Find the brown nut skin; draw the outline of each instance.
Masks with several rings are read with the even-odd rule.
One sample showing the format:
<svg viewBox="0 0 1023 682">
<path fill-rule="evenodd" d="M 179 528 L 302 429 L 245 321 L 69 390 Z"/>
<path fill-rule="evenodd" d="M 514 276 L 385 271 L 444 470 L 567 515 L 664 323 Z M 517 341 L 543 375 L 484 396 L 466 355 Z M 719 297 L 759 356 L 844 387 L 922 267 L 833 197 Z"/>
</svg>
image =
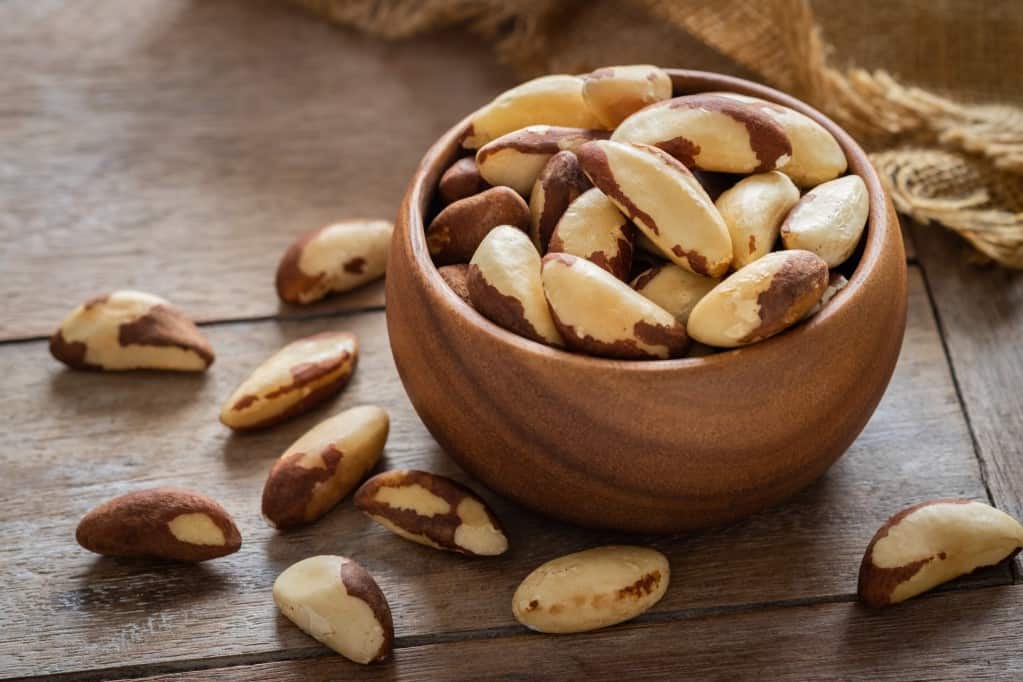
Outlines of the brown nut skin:
<svg viewBox="0 0 1023 682">
<path fill-rule="evenodd" d="M 325 515 L 350 493 L 380 459 L 389 432 L 389 416 L 383 408 L 367 405 L 348 409 L 321 422 L 307 432 L 288 448 L 276 461 L 265 483 L 262 499 L 262 515 L 270 526 L 284 530 L 311 523 Z"/>
<path fill-rule="evenodd" d="M 369 479 L 356 491 L 354 505 L 374 520 L 405 539 L 434 548 L 474 556 L 493 556 L 502 554 L 507 550 L 508 542 L 501 523 L 484 501 L 468 488 L 448 478 L 422 471 L 403 469 L 384 472 Z"/>
<path fill-rule="evenodd" d="M 583 79 L 573 75 L 556 74 L 541 77 L 528 81 L 500 94 L 491 102 L 473 114 L 471 121 L 462 138 L 462 147 L 476 149 L 505 134 L 532 125 L 546 125 L 585 128 L 598 128 L 600 124 L 582 97 Z"/>
<path fill-rule="evenodd" d="M 552 319 L 544 294 L 541 278 L 541 259 L 529 237 L 512 226 L 497 226 L 485 237 L 469 265 L 467 284 L 471 303 L 476 310 L 502 328 L 537 342 L 559 347 L 565 345 Z"/>
<path fill-rule="evenodd" d="M 551 157 L 538 177 L 531 191 L 529 205 L 531 216 L 530 236 L 542 256 L 547 252 L 550 240 L 558 222 L 570 204 L 583 193 L 592 186 L 589 180 L 583 172 L 575 154 L 570 151 L 562 151 Z"/>
<path fill-rule="evenodd" d="M 583 96 L 590 108 L 605 128 L 613 129 L 629 116 L 644 107 L 671 97 L 673 88 L 670 76 L 663 70 L 658 67 L 650 65 L 625 65 L 600 68 L 584 76 Z"/>
<path fill-rule="evenodd" d="M 527 232 L 530 224 L 529 209 L 523 198 L 515 191 L 507 187 L 495 187 L 476 195 L 454 202 L 441 211 L 431 223 L 426 233 L 427 246 L 436 265 L 444 265 L 468 262 L 488 232 L 497 225 L 510 225 Z"/>
<path fill-rule="evenodd" d="M 353 662 L 364 664 L 381 662 L 389 657 L 393 648 L 394 634 L 392 615 L 385 596 L 369 572 L 358 563 L 344 556 L 319 555 L 302 560 L 286 568 L 273 583 L 273 598 L 283 614 L 303 631 Z"/>
<path fill-rule="evenodd" d="M 780 170 L 791 178 L 800 187 L 809 188 L 841 176 L 847 170 L 848 162 L 843 151 L 834 136 L 821 125 L 812 119 L 787 107 L 762 100 L 757 98 L 730 92 L 720 92 L 715 94 L 750 104 L 758 108 L 770 117 L 784 130 L 792 145 L 792 158 Z"/>
<path fill-rule="evenodd" d="M 235 391 L 222 407 L 220 419 L 223 424 L 237 431 L 265 428 L 307 411 L 341 391 L 354 373 L 358 357 L 358 344 L 354 333 L 331 331 L 309 336 L 286 345 L 262 363 Z"/>
<path fill-rule="evenodd" d="M 471 305 L 467 281 L 467 276 L 469 267 L 468 264 L 462 263 L 443 266 L 438 268 L 438 272 L 446 283 L 457 296 L 467 303 Z"/>
<path fill-rule="evenodd" d="M 307 232 L 289 246 L 279 263 L 275 281 L 278 297 L 284 302 L 294 304 L 310 304 L 332 294 L 343 293 L 384 276 L 393 224 L 389 220 L 355 219 L 335 223 Z"/>
<path fill-rule="evenodd" d="M 699 300 L 691 311 L 687 325 L 687 331 L 691 338 L 707 345 L 724 348 L 745 346 L 774 336 L 800 321 L 819 301 L 828 284 L 828 271 L 826 263 L 809 251 L 787 250 L 768 254 L 732 274 Z"/>
<path fill-rule="evenodd" d="M 649 145 L 606 141 L 595 141 L 583 145 L 577 152 L 582 168 L 594 185 L 610 198 L 622 213 L 655 244 L 663 254 L 677 264 L 701 275 L 719 277 L 728 269 L 732 255 L 732 246 L 727 226 L 702 186 L 684 165 L 662 150 Z"/>
<path fill-rule="evenodd" d="M 684 327 L 669 313 L 631 288 L 606 270 L 585 259 L 565 253 L 549 253 L 543 259 L 542 277 L 544 289 L 554 321 L 568 347 L 583 353 L 601 357 L 641 360 L 664 359 L 683 356 L 687 348 L 688 340 Z M 616 311 L 610 316 L 607 311 Z"/>
<path fill-rule="evenodd" d="M 583 632 L 602 628 L 632 619 L 649 609 L 664 596 L 670 580 L 670 567 L 667 558 L 658 551 L 645 547 L 614 545 L 594 548 L 555 558 L 538 567 L 525 578 L 516 590 L 512 599 L 512 613 L 518 621 L 534 631 L 557 634 Z"/>
<path fill-rule="evenodd" d="M 900 511 L 883 524 L 868 545 L 861 563 L 858 581 L 858 595 L 866 605 L 876 608 L 904 601 L 948 581 L 970 573 L 980 568 L 997 564 L 1014 556 L 1023 548 L 1023 526 L 1014 518 L 984 503 L 961 498 L 951 498 L 925 501 Z"/>
<path fill-rule="evenodd" d="M 713 94 L 703 93 L 679 97 L 649 106 L 624 120 L 611 137 L 614 141 L 650 144 L 662 149 L 683 163 L 687 168 L 728 173 L 761 173 L 781 168 L 791 159 L 792 149 L 791 142 L 782 127 L 756 105 Z"/>
<path fill-rule="evenodd" d="M 596 139 L 607 139 L 608 131 L 551 126 L 531 126 L 504 135 L 480 148 L 475 157 L 482 177 L 493 186 L 509 186 L 524 196 L 528 195 L 546 164 L 553 155 L 562 151 L 573 151 L 586 142 Z"/>
<path fill-rule="evenodd" d="M 444 203 L 449 204 L 484 191 L 491 186 L 482 177 L 474 157 L 465 157 L 458 160 L 443 173 L 438 184 L 438 193 Z"/>
<path fill-rule="evenodd" d="M 559 252 L 568 253 L 587 259 L 605 269 L 619 279 L 627 279 L 632 267 L 635 228 L 606 195 L 596 188 L 592 188 L 581 195 L 565 210 L 551 237 L 548 249 L 549 253 Z"/>
<path fill-rule="evenodd" d="M 141 369 L 188 371 L 204 371 L 214 362 L 214 353 L 209 343 L 196 326 L 184 313 L 162 298 L 139 291 L 122 290 L 92 298 L 70 313 L 51 337 L 49 348 L 53 357 L 74 369 L 117 371 Z"/>
<path fill-rule="evenodd" d="M 129 557 L 147 557 L 190 562 L 200 562 L 234 553 L 240 548 L 242 541 L 239 531 L 228 512 L 214 500 L 195 492 L 173 487 L 158 487 L 118 496 L 89 511 L 81 520 L 76 531 L 76 541 L 85 549 L 103 555 Z"/>
</svg>

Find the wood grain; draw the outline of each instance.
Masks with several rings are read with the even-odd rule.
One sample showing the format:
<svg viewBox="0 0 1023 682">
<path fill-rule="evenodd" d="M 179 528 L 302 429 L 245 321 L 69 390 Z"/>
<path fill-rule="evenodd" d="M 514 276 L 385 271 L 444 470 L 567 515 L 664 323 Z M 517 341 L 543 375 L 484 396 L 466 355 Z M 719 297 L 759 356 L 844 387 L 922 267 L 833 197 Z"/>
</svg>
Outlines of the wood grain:
<svg viewBox="0 0 1023 682">
<path fill-rule="evenodd" d="M 935 226 L 915 226 L 914 232 L 935 308 L 938 313 L 958 385 L 992 497 L 998 505 L 1018 518 L 1023 517 L 1023 353 L 1020 344 L 1023 335 L 1023 272 L 994 267 L 982 268 L 969 262 L 969 251 L 962 240 Z"/>
<path fill-rule="evenodd" d="M 100 4 L 33 1 L 0 2 L 0 202 L 1 268 L 6 312 L 0 319 L 0 339 L 48 335 L 70 309 L 93 294 L 119 288 L 138 288 L 166 297 L 200 320 L 307 314 L 308 309 L 279 306 L 274 290 L 273 274 L 284 248 L 301 233 L 337 219 L 364 216 L 394 219 L 407 182 L 427 146 L 448 126 L 513 82 L 486 47 L 454 32 L 392 45 L 336 29 L 278 1 L 134 0 Z M 312 309 L 359 309 L 382 304 L 383 288 L 378 284 Z"/>
<path fill-rule="evenodd" d="M 486 680 L 499 672 L 502 680 L 556 679 L 627 680 L 683 679 L 714 680 L 758 679 L 783 681 L 824 680 L 1008 680 L 1023 677 L 1023 658 L 1017 655 L 1017 643 L 1023 632 L 1017 613 L 1023 590 L 1019 585 L 933 595 L 884 611 L 872 611 L 852 603 L 811 605 L 696 617 L 677 621 L 626 625 L 591 634 L 558 636 L 530 634 L 419 646 L 396 651 L 393 663 L 359 670 L 359 680 Z M 249 665 L 148 678 L 150 682 L 174 680 L 272 682 L 336 679 L 354 670 L 336 655 L 312 659 Z"/>
<path fill-rule="evenodd" d="M 890 389 L 864 433 L 828 476 L 791 502 L 731 527 L 687 537 L 644 538 L 584 531 L 528 514 L 483 491 L 507 525 L 513 548 L 502 558 L 474 561 L 404 542 L 357 513 L 348 501 L 311 528 L 287 534 L 274 533 L 259 517 L 259 501 L 264 478 L 275 457 L 307 428 L 338 409 L 361 403 L 383 404 L 393 416 L 383 467 L 418 467 L 467 480 L 442 453 L 411 410 L 395 374 L 381 312 L 302 321 L 219 324 L 206 329 L 219 358 L 206 376 L 75 373 L 48 359 L 44 342 L 0 344 L 0 365 L 7 382 L 1 409 L 14 427 L 0 436 L 4 476 L 0 484 L 0 561 L 20 587 L 0 594 L 0 676 L 43 674 L 155 664 L 176 665 L 204 658 L 305 655 L 318 647 L 276 612 L 269 595 L 274 577 L 294 561 L 318 553 L 342 553 L 356 558 L 375 575 L 393 606 L 399 645 L 413 644 L 425 637 L 461 638 L 486 629 L 515 627 L 508 603 L 515 586 L 534 566 L 559 554 L 610 541 L 648 543 L 670 555 L 675 583 L 655 612 L 700 612 L 774 602 L 852 598 L 859 559 L 869 538 L 884 519 L 905 504 L 936 496 L 959 495 L 983 499 L 985 494 L 919 275 L 912 269 L 909 325 L 902 358 Z M 185 485 L 215 497 L 234 515 L 245 539 L 240 553 L 198 567 L 95 557 L 73 544 L 74 526 L 88 508 L 116 494 L 157 484 Z M 219 404 L 259 361 L 286 341 L 325 329 L 347 329 L 358 334 L 363 357 L 350 387 L 327 407 L 266 432 L 237 437 L 216 421 Z M 980 584 L 1008 582 L 1005 569 L 992 569 L 975 578 Z"/>
</svg>

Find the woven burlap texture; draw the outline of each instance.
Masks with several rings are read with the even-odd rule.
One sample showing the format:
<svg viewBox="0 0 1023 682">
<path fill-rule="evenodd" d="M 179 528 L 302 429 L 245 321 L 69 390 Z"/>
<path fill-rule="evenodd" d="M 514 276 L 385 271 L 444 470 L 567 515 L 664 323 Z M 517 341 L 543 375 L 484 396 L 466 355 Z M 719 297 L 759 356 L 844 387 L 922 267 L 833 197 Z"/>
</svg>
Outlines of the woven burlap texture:
<svg viewBox="0 0 1023 682">
<path fill-rule="evenodd" d="M 799 97 L 832 117 L 871 151 L 872 160 L 887 183 L 898 210 L 921 223 L 936 222 L 960 234 L 984 256 L 1008 267 L 1023 268 L 1023 111 L 1013 106 L 964 104 L 900 82 L 885 71 L 835 68 L 808 0 L 619 0 L 615 8 L 631 13 L 640 12 L 707 45 L 774 86 Z M 386 39 L 399 39 L 438 29 L 462 27 L 492 43 L 499 58 L 529 76 L 553 70 L 551 49 L 563 34 L 559 29 L 584 3 L 549 0 L 510 1 L 503 0 L 291 0 L 335 22 Z M 615 62 L 610 50 L 607 60 L 578 66 L 589 69 Z"/>
</svg>

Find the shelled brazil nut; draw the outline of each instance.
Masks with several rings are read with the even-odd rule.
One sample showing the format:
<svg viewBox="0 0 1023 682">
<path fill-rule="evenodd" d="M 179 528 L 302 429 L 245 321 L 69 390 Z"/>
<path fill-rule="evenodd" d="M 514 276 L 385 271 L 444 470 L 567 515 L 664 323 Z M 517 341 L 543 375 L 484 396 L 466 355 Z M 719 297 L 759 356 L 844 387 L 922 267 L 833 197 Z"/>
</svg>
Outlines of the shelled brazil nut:
<svg viewBox="0 0 1023 682">
<path fill-rule="evenodd" d="M 564 342 L 553 321 L 545 298 L 541 275 L 541 260 L 528 236 L 512 226 L 499 226 L 490 232 L 480 245 L 470 262 L 466 277 L 466 284 L 470 302 L 477 310 L 500 326 L 532 340 L 555 346 L 563 346 Z"/>
<path fill-rule="evenodd" d="M 222 423 L 237 431 L 263 428 L 305 412 L 338 392 L 345 386 L 355 370 L 358 353 L 356 336 L 346 332 L 323 332 L 290 343 L 264 361 L 238 387 L 221 408 L 220 419 Z"/>
<path fill-rule="evenodd" d="M 50 351 L 55 358 L 74 369 L 117 371 L 142 369 L 188 371 L 205 371 L 214 361 L 214 353 L 209 343 L 196 326 L 184 313 L 162 298 L 141 291 L 123 290 L 95 297 L 78 306 L 64 319 L 50 340 Z"/>
<path fill-rule="evenodd" d="M 531 126 L 504 135 L 488 143 L 479 149 L 476 155 L 476 162 L 483 179 L 490 184 L 508 186 L 527 197 L 540 173 L 550 158 L 561 151 L 573 151 L 586 142 L 607 137 L 607 131 L 553 126 Z"/>
<path fill-rule="evenodd" d="M 562 151 L 550 158 L 535 182 L 530 194 L 529 208 L 531 216 L 530 233 L 531 238 L 541 253 L 545 253 L 556 225 L 570 204 L 592 185 L 583 172 L 576 155 L 569 151 Z"/>
<path fill-rule="evenodd" d="M 304 234 L 289 247 L 280 261 L 276 277 L 276 288 L 280 299 L 288 303 L 307 304 L 321 299 L 330 294 L 346 292 L 383 276 L 386 268 L 393 223 L 385 220 L 347 220 L 320 228 Z"/>
<path fill-rule="evenodd" d="M 262 516 L 271 526 L 283 530 L 310 523 L 320 518 L 356 487 L 361 480 L 379 461 L 389 432 L 389 418 L 385 409 L 375 406 L 361 406 L 346 410 L 319 423 L 287 448 L 271 469 L 263 491 L 262 502 Z"/>
<path fill-rule="evenodd" d="M 667 359 L 701 355 L 757 343 L 810 320 L 850 280 L 870 216 L 867 186 L 857 175 L 845 175 L 849 165 L 838 137 L 802 111 L 737 92 L 673 92 L 670 74 L 652 65 L 602 67 L 588 74 L 544 76 L 507 91 L 472 115 L 460 143 L 476 157 L 455 159 L 439 183 L 445 206 L 429 223 L 425 239 L 445 283 L 492 322 L 523 337 L 573 352 L 618 359 Z"/>
<path fill-rule="evenodd" d="M 354 505 L 374 520 L 401 537 L 416 543 L 438 549 L 474 556 L 496 556 L 504 553 L 508 547 L 508 541 L 501 524 L 485 502 L 468 488 L 448 478 L 427 472 L 406 469 L 388 471 L 377 475 L 366 481 L 355 494 Z"/>
<path fill-rule="evenodd" d="M 549 243 L 548 252 L 564 252 L 590 260 L 620 279 L 626 279 L 631 269 L 633 249 L 634 229 L 629 221 L 606 195 L 597 188 L 592 188 L 581 195 L 569 205 L 558 222 Z"/>
</svg>

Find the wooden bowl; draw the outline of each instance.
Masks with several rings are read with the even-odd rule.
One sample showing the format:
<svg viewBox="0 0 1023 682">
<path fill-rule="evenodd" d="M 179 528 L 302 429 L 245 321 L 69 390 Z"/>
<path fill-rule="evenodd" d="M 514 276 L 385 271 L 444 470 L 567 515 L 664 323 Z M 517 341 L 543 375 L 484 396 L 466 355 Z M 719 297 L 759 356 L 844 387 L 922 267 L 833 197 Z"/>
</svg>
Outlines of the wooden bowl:
<svg viewBox="0 0 1023 682">
<path fill-rule="evenodd" d="M 645 532 L 678 532 L 723 524 L 779 503 L 817 479 L 842 455 L 868 422 L 892 375 L 903 339 L 906 311 L 906 277 L 903 245 L 895 211 L 864 151 L 841 128 L 811 107 L 769 87 L 708 72 L 670 70 L 676 95 L 726 89 L 786 105 L 815 119 L 835 135 L 848 157 L 850 170 L 864 178 L 870 197 L 870 219 L 849 284 L 818 315 L 780 335 L 755 345 L 706 357 L 665 361 L 617 361 L 564 352 L 516 336 L 485 319 L 450 290 L 430 260 L 423 231 L 439 176 L 459 154 L 459 140 L 468 120 L 453 127 L 427 152 L 408 189 L 393 238 L 386 282 L 388 327 L 394 360 L 413 406 L 438 442 L 464 469 L 496 491 L 536 511 L 586 526 Z"/>
</svg>

